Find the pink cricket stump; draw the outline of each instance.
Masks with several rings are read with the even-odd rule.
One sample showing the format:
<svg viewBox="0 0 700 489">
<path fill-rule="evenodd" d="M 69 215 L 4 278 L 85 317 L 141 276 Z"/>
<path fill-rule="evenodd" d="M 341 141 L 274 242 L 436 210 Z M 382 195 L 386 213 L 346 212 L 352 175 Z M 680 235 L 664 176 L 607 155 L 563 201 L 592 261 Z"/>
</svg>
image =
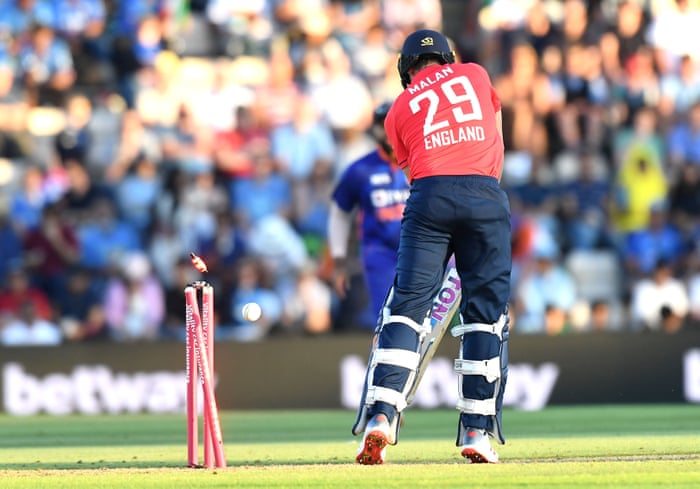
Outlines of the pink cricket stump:
<svg viewBox="0 0 700 489">
<path fill-rule="evenodd" d="M 198 442 L 198 422 L 197 379 L 198 375 L 197 362 L 197 357 L 194 351 L 195 343 L 195 329 L 196 325 L 194 319 L 195 312 L 198 308 L 197 302 L 196 289 L 189 285 L 185 290 L 186 304 L 186 353 L 185 357 L 186 365 L 186 385 L 187 447 L 187 459 L 189 467 L 199 467 Z"/>
<path fill-rule="evenodd" d="M 204 462 L 206 467 L 227 467 L 223 447 L 223 440 L 217 405 L 215 397 L 213 352 L 214 348 L 214 332 L 213 287 L 206 282 L 201 281 L 188 285 L 185 290 L 186 304 L 186 319 L 187 333 L 186 337 L 187 387 L 187 409 L 188 467 L 200 467 L 198 455 L 198 418 L 197 387 L 198 371 L 204 395 L 203 426 Z M 201 316 L 197 300 L 197 292 L 202 289 L 202 309 Z"/>
<path fill-rule="evenodd" d="M 209 376 L 215 386 L 214 349 L 214 324 L 215 326 L 213 303 L 214 300 L 213 289 L 210 285 L 205 285 L 202 289 L 202 329 L 204 344 L 204 351 L 208 357 L 209 367 Z M 204 410 L 203 423 L 204 464 L 208 468 L 215 467 L 215 458 L 214 441 L 212 438 L 212 420 L 208 414 L 208 410 Z"/>
</svg>

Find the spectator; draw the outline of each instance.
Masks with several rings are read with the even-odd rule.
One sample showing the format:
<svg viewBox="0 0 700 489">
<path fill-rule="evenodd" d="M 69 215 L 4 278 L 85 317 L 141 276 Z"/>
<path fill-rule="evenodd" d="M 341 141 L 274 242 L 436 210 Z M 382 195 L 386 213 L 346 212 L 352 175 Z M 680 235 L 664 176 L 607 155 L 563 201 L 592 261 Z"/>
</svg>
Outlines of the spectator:
<svg viewBox="0 0 700 489">
<path fill-rule="evenodd" d="M 81 252 L 80 265 L 99 275 L 108 273 L 115 269 L 124 255 L 130 252 L 140 250 L 142 246 L 137 228 L 127 221 L 121 220 L 117 215 L 114 202 L 108 198 L 100 198 L 95 204 L 90 213 L 78 227 L 78 234 Z"/>
<path fill-rule="evenodd" d="M 249 252 L 252 256 L 257 257 L 271 271 L 274 288 L 283 300 L 294 292 L 298 271 L 307 263 L 308 253 L 302 238 L 288 220 L 279 215 L 272 214 L 256 221 L 249 231 L 247 243 Z"/>
<path fill-rule="evenodd" d="M 53 204 L 44 208 L 41 223 L 39 227 L 28 232 L 24 239 L 23 245 L 26 265 L 34 278 L 34 282 L 52 298 L 65 287 L 69 269 L 78 262 L 80 255 L 79 243 L 75 227 L 64 220 L 59 206 Z"/>
<path fill-rule="evenodd" d="M 278 164 L 270 153 L 267 147 L 256 148 L 257 152 L 252 155 L 254 163 L 252 177 L 233 180 L 230 185 L 230 204 L 236 215 L 236 220 L 245 227 L 251 226 L 261 219 L 272 215 L 289 216 L 291 211 L 291 187 L 284 175 L 280 172 Z"/>
<path fill-rule="evenodd" d="M 615 230 L 623 236 L 631 232 L 645 228 L 648 224 L 652 205 L 665 200 L 668 192 L 668 183 L 659 162 L 654 159 L 652 155 L 647 152 L 634 151 L 629 153 L 618 172 L 615 181 L 612 219 Z"/>
<path fill-rule="evenodd" d="M 20 79 L 29 92 L 29 105 L 44 105 L 61 106 L 69 89 L 73 87 L 76 77 L 73 60 L 69 47 L 64 40 L 56 36 L 55 32 L 50 26 L 35 24 L 32 28 L 30 37 L 20 45 L 18 54 L 19 70 L 18 74 Z"/>
<path fill-rule="evenodd" d="M 162 14 L 165 16 L 165 9 L 162 0 L 151 0 L 147 1 L 139 0 L 122 0 L 114 4 L 114 9 L 111 13 L 110 20 L 111 27 L 117 35 L 123 35 L 129 37 L 133 37 L 136 33 L 141 20 L 150 15 L 158 15 Z"/>
<path fill-rule="evenodd" d="M 339 131 L 352 127 L 369 128 L 374 108 L 374 102 L 365 82 L 351 70 L 350 59 L 338 42 L 330 42 L 323 46 L 322 54 L 327 70 L 327 80 L 308 91 L 312 99 L 321 112 L 322 116 L 334 131 Z"/>
<path fill-rule="evenodd" d="M 23 234 L 32 229 L 37 228 L 40 224 L 43 209 L 50 199 L 45 183 L 45 173 L 43 169 L 37 165 L 29 165 L 23 172 L 21 180 L 21 187 L 13 193 L 10 200 L 9 209 L 10 218 L 13 225 L 18 232 Z"/>
<path fill-rule="evenodd" d="M 121 26 L 111 43 L 108 55 L 109 60 L 114 71 L 118 92 L 123 98 L 127 108 L 131 110 L 135 107 L 139 84 L 138 75 L 155 66 L 158 56 L 164 48 L 164 23 L 155 15 L 143 14 L 145 15 L 134 14 L 135 18 L 123 20 L 127 23 Z M 127 0 L 118 2 L 118 6 L 124 6 L 124 8 L 141 2 Z"/>
<path fill-rule="evenodd" d="M 657 111 L 653 108 L 647 107 L 637 111 L 633 117 L 631 127 L 624 126 L 615 131 L 611 141 L 612 145 L 613 171 L 623 165 L 636 155 L 648 155 L 649 159 L 662 165 L 666 151 L 666 145 L 661 134 Z"/>
<path fill-rule="evenodd" d="M 600 49 L 602 67 L 604 75 L 614 87 L 618 87 L 623 84 L 625 75 L 623 67 L 626 61 L 626 54 L 622 54 L 621 39 L 612 32 L 607 32 L 602 34 L 598 44 Z M 620 99 L 615 98 L 611 106 L 612 124 L 616 126 L 620 123 L 620 114 L 624 112 L 626 117 L 626 108 Z"/>
<path fill-rule="evenodd" d="M 538 56 L 542 60 L 546 51 L 552 47 L 560 48 L 563 44 L 564 38 L 559 24 L 552 21 L 551 17 L 547 11 L 545 3 L 539 1 L 533 3 L 531 7 L 526 11 L 522 32 L 515 36 L 521 38 L 534 48 Z"/>
<path fill-rule="evenodd" d="M 207 2 L 206 11 L 207 18 L 216 29 L 216 37 L 218 41 L 218 53 L 235 58 L 242 55 L 257 56 L 268 56 L 270 51 L 274 32 L 272 21 L 272 9 L 271 2 L 257 1 L 240 2 L 228 0 L 211 0 Z"/>
<path fill-rule="evenodd" d="M 412 1 L 398 0 L 388 0 L 381 3 L 381 17 L 388 34 L 390 43 L 396 49 L 400 48 L 402 42 L 406 35 L 418 28 L 434 29 L 439 29 L 443 21 L 442 3 L 437 0 L 416 0 Z"/>
<path fill-rule="evenodd" d="M 54 346 L 62 343 L 62 334 L 60 328 L 55 324 L 37 315 L 34 302 L 28 299 L 20 303 L 17 315 L 0 328 L 0 343 L 5 346 Z"/>
<path fill-rule="evenodd" d="M 695 59 L 700 59 L 697 49 L 698 43 L 696 42 L 698 34 L 697 26 L 700 19 L 700 13 L 689 0 L 677 0 L 659 4 L 659 8 L 652 19 L 646 33 L 646 42 L 654 48 L 660 63 L 673 65 L 677 64 L 682 55 L 691 54 Z"/>
<path fill-rule="evenodd" d="M 156 203 L 161 191 L 161 183 L 156 162 L 143 155 L 134 162 L 131 170 L 115 186 L 115 199 L 120 215 L 127 221 L 143 236 L 151 225 Z"/>
<path fill-rule="evenodd" d="M 230 212 L 226 210 L 222 210 L 215 215 L 216 222 L 214 230 L 214 235 L 206 239 L 202 239 L 198 244 L 199 253 L 209 265 L 210 269 L 210 274 L 214 270 L 222 272 L 218 275 L 227 275 L 229 270 L 236 265 L 238 261 L 247 257 L 249 253 L 246 233 L 238 226 Z"/>
<path fill-rule="evenodd" d="M 60 160 L 64 166 L 70 161 L 74 161 L 82 165 L 88 165 L 87 157 L 92 141 L 92 136 L 88 126 L 92 117 L 92 104 L 87 96 L 80 94 L 76 94 L 68 96 L 65 106 L 65 114 L 66 122 L 64 127 L 60 133 L 56 136 L 55 143 L 55 147 Z"/>
<path fill-rule="evenodd" d="M 26 117 L 28 113 L 28 109 L 25 98 L 25 88 L 16 75 L 18 67 L 18 59 L 8 42 L 0 42 L 0 109 L 5 114 L 0 123 L 0 157 L 11 158 L 23 157 L 25 153 L 16 135 L 26 129 Z"/>
<path fill-rule="evenodd" d="M 298 270 L 297 281 L 294 291 L 285 302 L 282 324 L 285 333 L 317 335 L 330 332 L 332 328 L 331 320 L 332 316 L 333 296 L 330 286 L 318 276 L 318 266 L 316 262 L 310 260 Z"/>
<path fill-rule="evenodd" d="M 683 165 L 677 180 L 673 183 L 669 193 L 670 218 L 672 223 L 680 230 L 684 233 L 690 234 L 699 229 L 700 225 L 700 166 L 691 163 Z"/>
<path fill-rule="evenodd" d="M 98 203 L 100 199 L 112 199 L 113 187 L 106 185 L 102 179 L 91 176 L 86 167 L 74 161 L 69 161 L 66 166 L 66 173 L 68 186 L 60 201 L 61 208 L 67 220 L 78 226 L 83 224 L 85 220 L 89 218 L 94 207 Z"/>
<path fill-rule="evenodd" d="M 589 3 L 582 0 L 565 0 L 563 3 L 563 9 L 562 30 L 564 37 L 565 48 L 574 44 L 589 45 L 597 43 L 603 27 L 597 17 L 589 15 Z"/>
<path fill-rule="evenodd" d="M 692 163 L 700 166 L 700 101 L 690 107 L 685 118 L 681 120 L 671 127 L 667 134 L 666 143 L 668 147 L 668 156 L 671 167 L 678 167 L 686 163 Z"/>
<path fill-rule="evenodd" d="M 393 65 L 394 58 L 394 54 L 389 45 L 386 32 L 380 24 L 368 24 L 372 26 L 367 28 L 367 32 L 364 38 L 361 49 L 350 51 L 351 61 L 353 68 L 358 74 L 367 84 L 374 101 L 382 101 L 386 99 L 384 89 L 385 67 Z"/>
<path fill-rule="evenodd" d="M 295 72 L 293 63 L 288 53 L 278 50 L 274 50 L 268 59 L 269 67 L 269 75 L 265 83 L 255 88 L 255 102 L 253 108 L 256 117 L 262 122 L 263 126 L 269 128 L 288 123 L 292 120 L 295 108 L 295 102 L 301 93 L 294 79 Z"/>
<path fill-rule="evenodd" d="M 175 124 L 167 128 L 161 138 L 163 158 L 165 163 L 187 172 L 200 172 L 204 170 L 209 170 L 213 167 L 211 142 L 213 141 L 211 132 L 196 123 L 191 108 L 183 102 L 179 108 Z"/>
<path fill-rule="evenodd" d="M 627 118 L 623 123 L 628 124 L 632 121 L 637 111 L 645 107 L 653 107 L 657 105 L 660 99 L 660 85 L 659 74 L 655 71 L 653 51 L 647 46 L 641 46 L 636 53 L 629 57 L 624 67 L 625 71 L 624 83 L 622 87 L 618 87 L 621 93 L 621 97 L 627 107 Z"/>
<path fill-rule="evenodd" d="M 132 41 L 132 53 L 138 66 L 141 67 L 151 67 L 156 64 L 158 56 L 165 47 L 163 25 L 160 19 L 155 15 L 146 15 L 139 19 L 135 34 Z"/>
<path fill-rule="evenodd" d="M 604 299 L 593 300 L 590 306 L 590 319 L 587 331 L 595 333 L 607 333 L 619 331 L 627 326 L 625 314 L 621 305 L 615 302 L 611 302 Z"/>
<path fill-rule="evenodd" d="M 213 158 L 216 169 L 225 176 L 234 178 L 243 177 L 250 177 L 253 172 L 253 156 L 259 148 L 263 148 L 270 145 L 269 133 L 261 124 L 251 107 L 243 106 L 236 109 L 235 124 L 230 128 L 216 132 L 213 148 Z"/>
<path fill-rule="evenodd" d="M 153 130 L 145 125 L 138 112 L 133 110 L 127 110 L 122 114 L 121 123 L 121 132 L 117 140 L 114 160 L 106 169 L 105 180 L 111 184 L 120 181 L 138 158 L 147 158 L 155 162 L 161 161 L 162 155 L 159 138 Z"/>
<path fill-rule="evenodd" d="M 651 275 L 634 283 L 632 288 L 630 316 L 632 328 L 637 331 L 668 332 L 674 332 L 681 327 L 689 311 L 689 301 L 688 290 L 683 282 L 674 277 L 672 265 L 664 260 L 658 260 Z"/>
<path fill-rule="evenodd" d="M 240 118 L 239 109 L 250 107 L 255 101 L 254 90 L 233 74 L 231 67 L 226 61 L 206 61 L 202 67 L 197 67 L 197 72 L 192 74 L 201 80 L 196 85 L 196 93 L 188 95 L 196 123 L 216 133 L 221 133 L 231 130 L 235 131 L 238 127 Z"/>
<path fill-rule="evenodd" d="M 519 41 L 513 48 L 509 55 L 510 62 L 507 70 L 494 77 L 494 85 L 502 100 L 504 115 L 504 135 L 505 145 L 509 152 L 518 151 L 528 152 L 531 148 L 533 128 L 541 118 L 546 118 L 554 109 L 562 107 L 564 101 L 562 92 L 563 87 L 552 78 L 553 73 L 544 73 L 539 69 L 536 50 L 531 46 Z M 551 144 L 555 142 L 552 137 Z M 555 69 L 550 66 L 550 70 Z"/>
<path fill-rule="evenodd" d="M 680 65 L 678 70 L 669 70 L 662 75 L 661 82 L 661 99 L 659 102 L 659 109 L 662 114 L 672 120 L 674 118 L 686 113 L 695 103 L 700 102 L 700 78 L 698 75 L 698 61 L 687 54 L 680 58 Z"/>
<path fill-rule="evenodd" d="M 373 27 L 379 26 L 381 19 L 381 12 L 375 2 L 339 2 L 331 5 L 329 11 L 332 35 L 340 41 L 346 52 L 353 56 L 358 55 L 363 56 L 362 52 L 370 51 L 368 40 Z M 386 65 L 387 59 L 380 55 L 374 69 Z M 360 73 L 359 67 L 354 65 L 359 75 Z M 382 29 L 381 38 L 385 38 Z M 386 52 L 386 46 L 382 49 Z"/>
<path fill-rule="evenodd" d="M 327 226 L 334 181 L 334 177 L 331 164 L 325 161 L 319 161 L 314 167 L 309 177 L 298 182 L 294 187 L 292 215 L 292 222 L 305 242 L 307 250 L 312 257 L 318 260 L 322 255 L 327 234 Z"/>
<path fill-rule="evenodd" d="M 517 207 L 522 207 L 523 212 L 538 223 L 538 225 L 544 227 L 551 233 L 556 234 L 558 231 L 558 224 L 554 218 L 557 206 L 557 189 L 552 174 L 549 169 L 539 162 L 531 169 L 528 180 L 520 184 L 514 185 L 510 187 L 509 192 L 512 204 Z"/>
<path fill-rule="evenodd" d="M 578 174 L 575 179 L 561 187 L 559 191 L 559 217 L 564 251 L 569 251 L 575 249 L 591 249 L 612 246 L 612 239 L 609 235 L 608 220 L 609 200 L 611 196 L 611 187 L 603 170 L 602 174 L 597 165 L 596 155 L 583 151 L 577 161 L 580 166 Z"/>
<path fill-rule="evenodd" d="M 95 40 L 101 36 L 105 28 L 106 12 L 103 0 L 52 0 L 54 5 L 55 12 L 54 27 L 58 34 L 70 40 L 90 41 Z"/>
<path fill-rule="evenodd" d="M 309 179 L 316 165 L 327 165 L 333 162 L 335 154 L 335 145 L 331 129 L 321 118 L 317 106 L 310 98 L 301 97 L 297 100 L 295 113 L 293 119 L 290 123 L 274 127 L 270 132 L 271 148 L 272 157 L 280 163 L 281 171 L 290 177 L 292 182 L 301 184 Z"/>
<path fill-rule="evenodd" d="M 646 26 L 645 13 L 640 3 L 636 1 L 625 0 L 617 3 L 617 14 L 612 32 L 618 40 L 619 46 L 618 52 L 620 65 L 623 66 L 632 55 L 641 47 L 645 45 Z"/>
<path fill-rule="evenodd" d="M 107 53 L 100 41 L 107 25 L 107 13 L 104 0 L 53 0 L 55 15 L 53 27 L 58 35 L 67 41 L 76 66 L 77 82 L 82 85 L 103 84 L 106 80 Z"/>
<path fill-rule="evenodd" d="M 11 269 L 8 274 L 5 284 L 0 290 L 0 317 L 7 319 L 18 318 L 22 313 L 23 304 L 30 302 L 33 304 L 32 313 L 41 319 L 49 321 L 53 316 L 53 310 L 48 296 L 40 289 L 31 284 L 31 277 L 23 267 L 18 265 Z"/>
<path fill-rule="evenodd" d="M 12 222 L 9 215 L 9 209 L 5 203 L 0 206 L 0 283 L 6 283 L 9 271 L 17 265 L 22 262 L 24 253 L 23 248 L 22 237 L 15 226 Z"/>
<path fill-rule="evenodd" d="M 576 303 L 577 299 L 575 283 L 570 273 L 558 263 L 558 254 L 552 242 L 542 242 L 535 245 L 532 268 L 523 272 L 514 294 L 515 330 L 520 333 L 559 334 L 563 328 L 569 313 Z"/>
<path fill-rule="evenodd" d="M 56 318 L 66 341 L 81 342 L 104 340 L 110 337 L 105 315 L 101 294 L 92 279 L 91 273 L 87 270 L 76 266 L 68 272 L 64 287 L 54 295 L 55 299 Z"/>
<path fill-rule="evenodd" d="M 12 1 L 5 1 L 0 4 L 0 35 L 5 39 L 11 40 L 15 42 L 23 42 L 26 36 L 31 32 L 32 26 L 37 25 L 44 25 L 49 26 L 54 25 L 55 13 L 52 0 L 14 0 Z"/>
<path fill-rule="evenodd" d="M 582 44 L 570 44 L 564 52 L 565 65 L 564 70 L 564 85 L 566 105 L 564 110 L 558 115 L 562 129 L 562 139 L 566 149 L 574 149 L 585 146 L 595 150 L 601 148 L 605 124 L 605 115 L 601 108 L 610 101 L 612 89 L 603 75 L 602 58 L 598 46 L 586 46 Z"/>
<path fill-rule="evenodd" d="M 179 206 L 175 211 L 174 220 L 179 238 L 186 249 L 199 249 L 203 243 L 212 241 L 216 234 L 216 223 L 218 215 L 229 207 L 228 196 L 224 187 L 216 182 L 215 174 L 210 170 L 204 170 L 195 174 L 187 175 L 179 196 Z"/>
<path fill-rule="evenodd" d="M 675 226 L 669 221 L 667 204 L 663 201 L 652 205 L 650 212 L 650 217 L 648 226 L 627 234 L 624 242 L 623 255 L 626 273 L 633 279 L 650 275 L 654 270 L 658 262 L 662 261 L 673 269 L 677 268 L 681 263 L 686 251 L 683 236 Z"/>
<path fill-rule="evenodd" d="M 153 273 L 147 255 L 138 251 L 123 256 L 117 274 L 109 280 L 106 286 L 104 297 L 104 310 L 111 337 L 118 341 L 150 341 L 158 339 L 165 316 L 165 307 L 164 292 L 162 286 Z"/>
</svg>

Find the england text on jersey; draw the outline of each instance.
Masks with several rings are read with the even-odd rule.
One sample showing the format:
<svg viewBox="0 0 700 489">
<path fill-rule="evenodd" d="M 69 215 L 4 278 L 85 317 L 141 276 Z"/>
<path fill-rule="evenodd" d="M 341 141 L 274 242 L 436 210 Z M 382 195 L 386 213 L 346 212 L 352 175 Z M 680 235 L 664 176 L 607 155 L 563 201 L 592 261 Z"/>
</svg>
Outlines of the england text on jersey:
<svg viewBox="0 0 700 489">
<path fill-rule="evenodd" d="M 435 132 L 424 138 L 425 149 L 428 150 L 439 147 L 470 141 L 485 141 L 485 132 L 482 126 L 469 126 L 463 125 L 458 127 Z"/>
<path fill-rule="evenodd" d="M 410 94 L 414 94 L 439 82 L 446 79 L 449 75 L 454 74 L 453 68 L 447 66 L 440 70 L 436 72 L 431 76 L 426 77 L 415 84 L 408 87 L 408 91 Z"/>
</svg>

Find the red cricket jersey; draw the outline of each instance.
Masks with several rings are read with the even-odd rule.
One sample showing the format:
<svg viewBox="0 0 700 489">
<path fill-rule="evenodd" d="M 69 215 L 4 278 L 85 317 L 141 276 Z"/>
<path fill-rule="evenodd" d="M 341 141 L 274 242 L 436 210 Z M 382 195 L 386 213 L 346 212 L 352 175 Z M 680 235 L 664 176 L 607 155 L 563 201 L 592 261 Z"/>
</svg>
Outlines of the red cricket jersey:
<svg viewBox="0 0 700 489">
<path fill-rule="evenodd" d="M 411 84 L 396 98 L 385 120 L 386 133 L 402 169 L 410 164 L 410 180 L 439 175 L 483 175 L 500 178 L 503 161 L 503 142 L 498 130 L 495 114 L 501 109 L 501 104 L 484 67 L 474 63 L 460 64 L 432 65 L 421 70 L 413 79 Z"/>
</svg>

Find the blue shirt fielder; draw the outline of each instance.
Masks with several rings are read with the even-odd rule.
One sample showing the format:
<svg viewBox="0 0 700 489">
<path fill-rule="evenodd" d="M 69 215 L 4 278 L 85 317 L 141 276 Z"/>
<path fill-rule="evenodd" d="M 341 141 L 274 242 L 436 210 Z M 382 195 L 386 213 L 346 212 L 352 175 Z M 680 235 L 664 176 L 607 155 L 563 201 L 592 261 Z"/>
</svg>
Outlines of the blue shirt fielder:
<svg viewBox="0 0 700 489">
<path fill-rule="evenodd" d="M 330 213 L 328 242 L 335 269 L 335 287 L 338 294 L 343 298 L 348 287 L 347 254 L 353 219 L 356 215 L 360 220 L 360 231 L 361 255 L 364 275 L 370 297 L 373 313 L 378 314 L 392 282 L 396 264 L 402 215 L 409 192 L 407 180 L 403 172 L 396 163 L 391 147 L 387 142 L 383 123 L 391 104 L 385 103 L 375 109 L 372 132 L 378 144 L 377 149 L 351 164 L 344 172 L 339 180 L 333 193 Z"/>
</svg>

